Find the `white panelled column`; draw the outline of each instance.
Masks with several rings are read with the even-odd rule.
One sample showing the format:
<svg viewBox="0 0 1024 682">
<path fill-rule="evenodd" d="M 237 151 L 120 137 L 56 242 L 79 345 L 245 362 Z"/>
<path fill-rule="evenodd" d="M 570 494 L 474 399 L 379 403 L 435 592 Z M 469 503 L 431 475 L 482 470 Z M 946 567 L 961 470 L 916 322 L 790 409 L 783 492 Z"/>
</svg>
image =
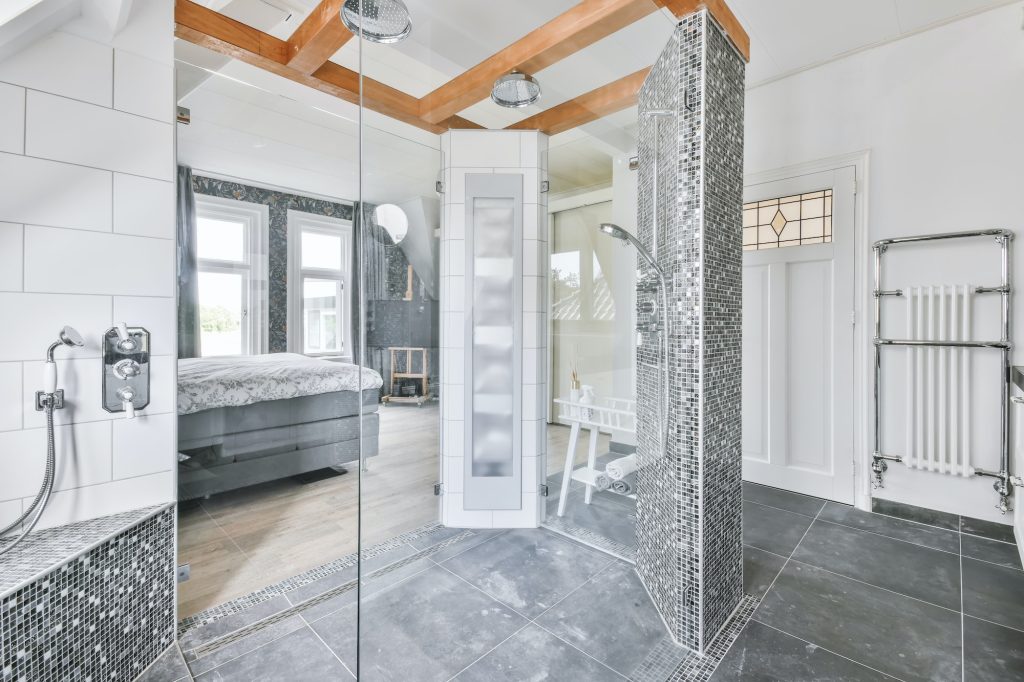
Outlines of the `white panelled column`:
<svg viewBox="0 0 1024 682">
<path fill-rule="evenodd" d="M 535 131 L 454 130 L 441 135 L 443 192 L 440 260 L 442 523 L 454 527 L 491 528 L 538 527 L 541 515 L 545 437 L 547 294 L 548 285 L 547 196 L 541 186 L 547 179 L 547 136 Z"/>
</svg>

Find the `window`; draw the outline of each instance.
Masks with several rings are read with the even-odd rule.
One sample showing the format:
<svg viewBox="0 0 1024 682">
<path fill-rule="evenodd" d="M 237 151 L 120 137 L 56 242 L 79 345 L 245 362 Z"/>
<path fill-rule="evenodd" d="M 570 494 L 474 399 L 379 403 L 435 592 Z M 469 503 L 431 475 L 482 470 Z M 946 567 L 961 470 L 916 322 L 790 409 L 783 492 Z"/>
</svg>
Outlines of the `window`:
<svg viewBox="0 0 1024 682">
<path fill-rule="evenodd" d="M 245 355 L 266 352 L 266 291 L 268 210 L 265 206 L 223 198 L 196 195 L 196 206 L 200 332 L 200 348 L 202 356 Z"/>
<path fill-rule="evenodd" d="M 350 222 L 330 217 L 289 210 L 288 217 L 290 283 L 294 282 L 295 286 L 289 285 L 289 350 L 305 354 L 351 358 L 350 337 L 350 313 L 348 303 L 351 261 L 352 226 Z"/>
<path fill-rule="evenodd" d="M 743 205 L 743 250 L 753 250 L 832 242 L 832 189 L 819 191 L 749 203 Z"/>
</svg>

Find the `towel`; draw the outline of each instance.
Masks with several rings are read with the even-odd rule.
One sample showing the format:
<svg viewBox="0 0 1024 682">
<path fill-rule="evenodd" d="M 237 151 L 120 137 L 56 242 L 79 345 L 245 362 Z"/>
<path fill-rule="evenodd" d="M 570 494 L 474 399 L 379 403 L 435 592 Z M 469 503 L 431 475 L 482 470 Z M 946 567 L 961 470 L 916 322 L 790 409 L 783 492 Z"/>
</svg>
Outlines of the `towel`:
<svg viewBox="0 0 1024 682">
<path fill-rule="evenodd" d="M 612 482 L 612 490 L 617 493 L 625 495 L 633 494 L 635 492 L 636 482 L 636 473 L 632 473 L 622 479 Z"/>
<path fill-rule="evenodd" d="M 637 468 L 637 462 L 636 455 L 634 454 L 628 456 L 616 459 L 606 465 L 606 472 L 613 481 L 621 480 L 631 473 L 635 472 Z"/>
<path fill-rule="evenodd" d="M 594 478 L 594 484 L 597 489 L 601 491 L 607 490 L 612 487 L 613 482 L 607 474 L 599 471 Z"/>
</svg>

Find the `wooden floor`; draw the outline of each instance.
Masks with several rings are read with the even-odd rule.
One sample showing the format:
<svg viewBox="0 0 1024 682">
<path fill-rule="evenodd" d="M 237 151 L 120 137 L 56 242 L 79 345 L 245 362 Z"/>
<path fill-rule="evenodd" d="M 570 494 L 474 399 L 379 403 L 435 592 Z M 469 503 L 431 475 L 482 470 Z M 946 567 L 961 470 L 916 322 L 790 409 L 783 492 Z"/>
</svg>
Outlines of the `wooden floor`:
<svg viewBox="0 0 1024 682">
<path fill-rule="evenodd" d="M 179 563 L 190 564 L 191 579 L 179 585 L 179 616 L 183 618 L 357 551 L 358 475 L 354 466 L 348 474 L 306 484 L 289 478 L 214 496 L 207 500 L 184 503 L 179 508 Z M 369 470 L 363 474 L 363 546 L 370 546 L 439 519 L 438 498 L 433 495 L 433 485 L 439 478 L 439 412 L 435 402 L 421 408 L 397 405 L 380 409 L 380 454 L 369 461 Z M 570 429 L 552 424 L 548 429 L 548 468 L 551 473 L 561 469 Z M 586 440 L 577 449 L 577 459 L 586 455 Z M 607 436 L 601 436 L 600 453 L 607 450 Z"/>
</svg>

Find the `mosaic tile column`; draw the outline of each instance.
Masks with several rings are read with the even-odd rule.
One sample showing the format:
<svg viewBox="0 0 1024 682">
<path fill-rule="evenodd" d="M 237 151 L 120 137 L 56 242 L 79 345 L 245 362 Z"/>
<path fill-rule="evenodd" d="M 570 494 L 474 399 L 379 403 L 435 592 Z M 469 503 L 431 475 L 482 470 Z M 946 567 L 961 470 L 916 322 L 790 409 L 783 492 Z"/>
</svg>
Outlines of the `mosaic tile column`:
<svg viewBox="0 0 1024 682">
<path fill-rule="evenodd" d="M 677 643 L 702 653 L 742 599 L 740 362 L 741 358 L 741 314 L 744 61 L 705 10 L 682 19 L 640 92 L 640 160 L 638 226 L 640 240 L 654 252 L 668 279 L 669 333 L 669 434 L 667 451 L 662 453 L 659 424 L 659 336 L 645 332 L 637 352 L 638 437 L 638 537 L 637 570 Z M 654 244 L 655 176 L 657 180 L 658 239 Z M 657 110 L 668 110 L 667 116 L 644 115 Z"/>
</svg>

